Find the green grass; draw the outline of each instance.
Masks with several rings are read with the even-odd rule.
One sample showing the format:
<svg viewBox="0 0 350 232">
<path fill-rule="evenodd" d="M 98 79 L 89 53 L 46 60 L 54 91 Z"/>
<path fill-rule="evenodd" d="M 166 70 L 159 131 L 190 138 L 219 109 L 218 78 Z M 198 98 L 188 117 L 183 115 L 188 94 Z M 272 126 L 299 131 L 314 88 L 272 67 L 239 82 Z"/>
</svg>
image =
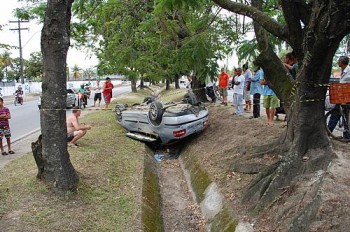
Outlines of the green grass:
<svg viewBox="0 0 350 232">
<path fill-rule="evenodd" d="M 116 122 L 113 111 L 99 111 L 85 115 L 80 121 L 93 124 L 93 128 L 80 141 L 80 149 L 69 149 L 71 161 L 79 176 L 78 193 L 61 196 L 57 196 L 50 191 L 49 187 L 36 179 L 37 168 L 31 152 L 9 163 L 0 173 L 1 177 L 0 184 L 0 214 L 1 230 L 15 231 L 136 231 L 140 226 L 142 176 L 143 170 L 143 157 L 145 149 L 143 144 L 129 139 L 125 136 L 124 130 Z M 141 98 L 147 93 L 138 93 L 136 98 Z"/>
<path fill-rule="evenodd" d="M 114 111 L 97 111 L 88 114 L 81 118 L 82 123 L 92 124 L 93 128 L 79 141 L 81 145 L 79 149 L 69 148 L 70 159 L 79 177 L 79 184 L 77 193 L 71 193 L 64 196 L 58 196 L 52 193 L 49 187 L 36 179 L 37 168 L 31 152 L 11 162 L 0 172 L 0 218 L 1 230 L 10 231 L 138 231 L 141 227 L 141 213 L 143 166 L 146 152 L 143 144 L 127 138 L 124 129 L 116 123 Z M 143 90 L 136 93 L 125 95 L 113 102 L 112 107 L 116 102 L 133 103 L 140 103 L 145 97 L 150 95 L 150 90 Z M 162 94 L 167 101 L 178 100 L 183 96 L 183 91 L 172 90 Z"/>
</svg>

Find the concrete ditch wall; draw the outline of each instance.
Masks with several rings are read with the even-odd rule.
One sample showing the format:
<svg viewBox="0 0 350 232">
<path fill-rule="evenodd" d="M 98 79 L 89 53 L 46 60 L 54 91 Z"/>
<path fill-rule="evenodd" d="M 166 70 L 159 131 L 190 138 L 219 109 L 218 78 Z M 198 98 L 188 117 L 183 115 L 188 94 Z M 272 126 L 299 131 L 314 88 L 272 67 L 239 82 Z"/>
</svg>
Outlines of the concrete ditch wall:
<svg viewBox="0 0 350 232">
<path fill-rule="evenodd" d="M 154 152 L 145 145 L 146 154 L 144 156 L 144 169 L 143 173 L 142 196 L 141 219 L 142 231 L 149 232 L 160 232 L 164 231 L 164 229 L 161 212 L 161 199 L 159 182 L 158 173 L 157 163 L 153 157 Z"/>
<path fill-rule="evenodd" d="M 202 213 L 205 218 L 207 227 L 207 231 L 214 232 L 250 232 L 254 231 L 253 227 L 247 223 L 240 222 L 233 212 L 227 207 L 226 208 L 227 203 L 217 187 L 216 183 L 211 181 L 209 174 L 204 170 L 202 168 L 199 161 L 188 153 L 184 149 L 179 159 L 187 180 L 190 184 L 190 186 L 194 193 L 194 197 L 196 201 L 200 206 Z M 153 157 L 153 151 L 145 146 L 147 151 L 145 158 L 143 186 L 142 195 L 143 199 L 142 214 L 142 223 L 143 231 L 151 232 L 156 231 L 164 231 L 164 229 L 161 212 L 161 199 L 157 167 L 157 163 Z"/>
<path fill-rule="evenodd" d="M 205 218 L 207 226 L 207 231 L 214 232 L 218 231 L 219 232 L 228 231 L 232 232 L 235 231 L 239 221 L 235 215 L 226 206 L 225 200 L 218 188 L 215 182 L 212 182 L 207 172 L 203 170 L 200 164 L 197 159 L 192 156 L 184 150 L 180 157 L 180 160 L 183 165 L 184 170 L 188 180 L 191 184 L 192 189 L 195 194 L 196 201 L 200 206 L 202 213 Z"/>
</svg>

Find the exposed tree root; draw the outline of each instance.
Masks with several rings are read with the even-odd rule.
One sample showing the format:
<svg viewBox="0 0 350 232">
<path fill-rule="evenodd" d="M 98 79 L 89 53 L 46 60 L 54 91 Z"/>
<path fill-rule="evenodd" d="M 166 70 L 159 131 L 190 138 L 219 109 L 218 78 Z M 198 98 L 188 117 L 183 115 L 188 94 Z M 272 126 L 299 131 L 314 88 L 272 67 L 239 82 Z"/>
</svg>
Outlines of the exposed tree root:
<svg viewBox="0 0 350 232">
<path fill-rule="evenodd" d="M 277 161 L 278 161 L 278 158 L 276 154 L 280 153 L 281 148 L 282 147 L 275 143 L 272 144 L 263 146 L 265 148 L 261 153 L 261 151 L 256 153 L 250 154 L 246 154 L 239 156 L 238 156 L 232 160 L 232 164 L 231 167 L 232 171 L 233 171 L 246 174 L 255 174 L 259 173 L 264 169 L 268 167 L 267 165 L 261 163 L 256 161 L 256 159 L 261 159 L 268 155 L 273 159 Z"/>
<path fill-rule="evenodd" d="M 279 205 L 283 200 L 291 195 L 295 194 L 293 199 L 294 205 L 282 206 L 287 208 L 281 212 L 285 215 L 291 215 L 290 221 L 291 225 L 288 231 L 302 231 L 310 225 L 314 219 L 315 212 L 318 208 L 320 199 L 317 198 L 317 192 L 321 185 L 322 179 L 326 169 L 333 157 L 330 149 L 324 148 L 322 149 L 316 149 L 308 151 L 307 154 L 300 155 L 291 151 L 287 154 L 279 161 L 266 168 L 264 168 L 250 184 L 246 190 L 243 197 L 244 202 L 252 203 L 252 213 L 258 213 L 265 209 Z M 308 185 L 301 191 L 294 193 L 295 190 L 300 182 L 312 183 Z M 307 201 L 303 198 L 307 195 Z"/>
</svg>

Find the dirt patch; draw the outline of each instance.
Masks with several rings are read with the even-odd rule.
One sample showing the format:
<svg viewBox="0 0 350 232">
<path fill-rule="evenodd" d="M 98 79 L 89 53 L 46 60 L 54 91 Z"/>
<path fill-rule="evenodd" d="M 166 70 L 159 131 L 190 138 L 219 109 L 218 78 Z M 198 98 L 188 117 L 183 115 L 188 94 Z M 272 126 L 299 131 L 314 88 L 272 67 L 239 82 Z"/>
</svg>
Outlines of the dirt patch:
<svg viewBox="0 0 350 232">
<path fill-rule="evenodd" d="M 225 107 L 211 104 L 209 108 L 210 114 L 210 127 L 196 138 L 186 147 L 186 151 L 199 160 L 203 169 L 207 171 L 211 179 L 217 183 L 230 208 L 237 213 L 241 221 L 248 222 L 258 231 L 299 231 L 291 228 L 291 224 L 297 229 L 303 223 L 310 223 L 310 231 L 347 231 L 350 225 L 349 198 L 350 187 L 349 174 L 350 156 L 348 152 L 349 144 L 334 143 L 334 150 L 338 156 L 326 172 L 320 172 L 300 178 L 283 190 L 281 195 L 268 208 L 264 209 L 257 215 L 252 211 L 249 202 L 242 203 L 243 194 L 247 187 L 261 170 L 277 162 L 283 154 L 278 154 L 271 152 L 275 146 L 279 146 L 276 142 L 282 135 L 287 125 L 285 121 L 275 121 L 274 125 L 265 125 L 266 120 L 264 116 L 258 119 L 249 119 L 250 114 L 246 113 L 243 117 L 232 115 L 233 107 Z M 306 218 L 314 219 L 310 222 Z"/>
<path fill-rule="evenodd" d="M 172 159 L 172 160 L 162 160 L 159 167 L 161 192 L 162 198 L 162 212 L 164 224 L 164 231 L 189 231 L 198 232 L 205 231 L 205 222 L 200 212 L 200 209 L 192 197 L 191 189 L 189 189 L 180 166 L 179 160 Z"/>
</svg>

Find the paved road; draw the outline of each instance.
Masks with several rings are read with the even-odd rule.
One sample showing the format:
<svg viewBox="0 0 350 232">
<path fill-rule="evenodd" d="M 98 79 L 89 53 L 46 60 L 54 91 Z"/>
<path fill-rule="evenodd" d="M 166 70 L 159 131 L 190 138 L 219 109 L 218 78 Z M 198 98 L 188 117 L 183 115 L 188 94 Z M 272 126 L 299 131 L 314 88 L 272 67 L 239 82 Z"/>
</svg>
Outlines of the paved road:
<svg viewBox="0 0 350 232">
<path fill-rule="evenodd" d="M 5 99 L 5 106 L 9 108 L 12 117 L 10 120 L 10 124 L 12 135 L 12 142 L 22 139 L 30 134 L 40 130 L 40 112 L 37 106 L 38 100 L 39 97 L 34 97 L 29 101 L 25 101 L 23 105 L 15 106 L 14 105 L 11 98 Z M 113 97 L 126 93 L 131 92 L 130 86 L 121 86 L 113 89 Z M 93 94 L 88 101 L 88 108 L 93 105 Z M 102 99 L 101 105 L 104 105 L 104 101 Z"/>
</svg>

